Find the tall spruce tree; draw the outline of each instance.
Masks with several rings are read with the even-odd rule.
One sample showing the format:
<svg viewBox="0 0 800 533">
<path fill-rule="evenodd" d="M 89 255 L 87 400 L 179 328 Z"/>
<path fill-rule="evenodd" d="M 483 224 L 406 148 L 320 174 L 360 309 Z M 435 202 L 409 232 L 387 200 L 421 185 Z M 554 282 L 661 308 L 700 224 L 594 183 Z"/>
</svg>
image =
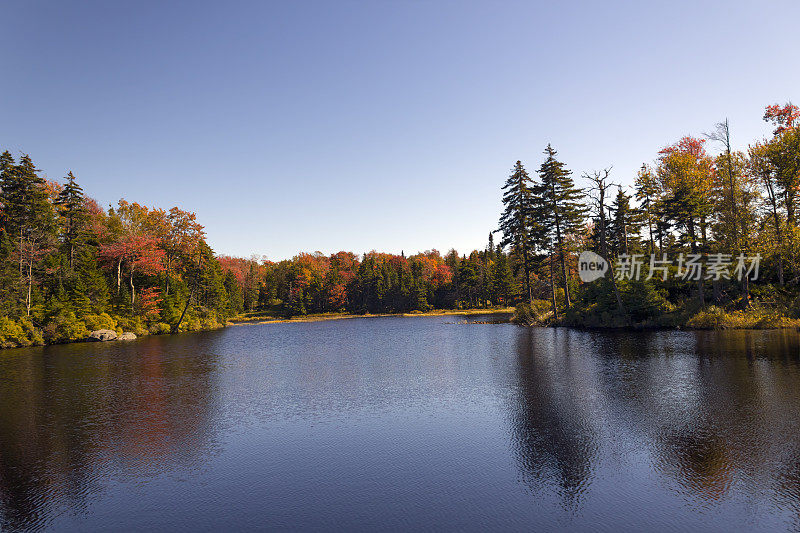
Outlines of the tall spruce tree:
<svg viewBox="0 0 800 533">
<path fill-rule="evenodd" d="M 630 254 L 635 236 L 639 234 L 641 226 L 639 213 L 630 204 L 631 197 L 623 191 L 622 187 L 618 187 L 618 191 L 616 196 L 612 205 L 613 216 L 610 226 L 611 231 L 609 236 L 613 248 L 616 254 Z"/>
<path fill-rule="evenodd" d="M 52 207 L 50 203 L 44 180 L 38 175 L 38 170 L 29 156 L 24 154 L 17 165 L 10 171 L 4 172 L 2 177 L 3 203 L 7 218 L 6 228 L 12 241 L 15 243 L 19 266 L 20 280 L 24 289 L 22 297 L 26 311 L 26 315 L 30 315 L 33 299 L 33 286 L 38 264 L 52 244 L 55 232 Z"/>
<path fill-rule="evenodd" d="M 12 175 L 16 170 L 16 163 L 10 152 L 6 150 L 0 156 L 0 230 L 5 231 L 8 222 L 7 209 L 7 190 L 13 179 Z"/>
<path fill-rule="evenodd" d="M 528 301 L 532 302 L 533 298 L 530 280 L 532 265 L 532 254 L 535 248 L 535 244 L 531 239 L 531 230 L 536 222 L 532 219 L 533 207 L 533 195 L 532 191 L 533 183 L 521 161 L 517 161 L 511 174 L 502 188 L 504 192 L 502 200 L 505 207 L 500 219 L 499 228 L 503 235 L 500 245 L 503 247 L 510 246 L 513 255 L 517 258 L 518 264 L 522 266 L 524 275 L 523 286 Z"/>
<path fill-rule="evenodd" d="M 63 239 L 68 257 L 70 271 L 74 270 L 74 262 L 75 252 L 83 243 L 85 236 L 86 215 L 84 205 L 84 194 L 82 188 L 78 185 L 71 170 L 66 177 L 67 182 L 59 194 L 56 203 L 63 221 Z"/>
<path fill-rule="evenodd" d="M 10 152 L 6 150 L 0 156 L 0 316 L 13 314 L 15 310 L 16 293 L 19 276 L 12 260 L 15 248 L 12 239 L 9 234 L 10 219 L 8 211 L 8 201 L 7 197 L 8 189 L 13 179 L 13 175 L 16 171 L 16 162 Z"/>
<path fill-rule="evenodd" d="M 656 177 L 650 168 L 644 163 L 638 173 L 635 183 L 636 198 L 639 203 L 641 211 L 643 215 L 643 223 L 647 226 L 649 246 L 651 254 L 655 254 L 655 229 L 658 219 L 656 215 L 657 204 L 659 196 L 659 189 Z"/>
<path fill-rule="evenodd" d="M 496 246 L 495 257 L 496 259 L 492 266 L 493 285 L 496 301 L 507 305 L 512 300 L 515 293 L 514 286 L 514 277 L 508 261 L 508 257 L 499 244 Z"/>
<path fill-rule="evenodd" d="M 557 152 L 549 143 L 544 152 L 546 158 L 538 172 L 540 180 L 533 190 L 537 199 L 535 216 L 531 217 L 539 222 L 538 227 L 550 245 L 551 261 L 553 255 L 557 254 L 560 265 L 566 307 L 570 308 L 571 302 L 569 288 L 569 279 L 566 263 L 566 243 L 568 238 L 578 233 L 583 226 L 585 214 L 585 207 L 583 203 L 583 193 L 575 184 L 571 176 L 571 171 L 566 168 L 565 164 L 557 159 Z M 551 277 L 551 286 L 555 282 Z M 554 316 L 558 312 L 554 308 Z"/>
</svg>

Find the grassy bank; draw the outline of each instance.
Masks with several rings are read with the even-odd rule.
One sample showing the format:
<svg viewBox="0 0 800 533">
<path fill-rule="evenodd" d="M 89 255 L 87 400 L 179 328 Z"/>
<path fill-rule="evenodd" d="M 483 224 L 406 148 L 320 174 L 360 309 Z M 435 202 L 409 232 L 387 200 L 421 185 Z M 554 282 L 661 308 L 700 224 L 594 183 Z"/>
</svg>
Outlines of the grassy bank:
<svg viewBox="0 0 800 533">
<path fill-rule="evenodd" d="M 365 314 L 337 313 L 310 314 L 288 318 L 266 313 L 246 313 L 231 319 L 230 324 L 236 325 L 300 322 L 310 322 L 358 318 L 393 317 L 446 316 L 452 315 L 467 316 L 490 314 L 511 314 L 515 311 L 513 307 L 473 309 L 453 310 L 447 309 L 424 311 L 417 311 L 406 313 Z"/>
<path fill-rule="evenodd" d="M 368 314 L 334 313 L 311 314 L 287 318 L 264 312 L 244 313 L 224 322 L 216 316 L 191 316 L 181 324 L 178 332 L 214 330 L 230 325 L 240 325 L 322 321 L 361 318 L 499 315 L 508 314 L 512 323 L 530 326 L 628 330 L 663 329 L 687 329 L 704 330 L 727 329 L 761 329 L 800 328 L 800 319 L 788 308 L 755 304 L 744 310 L 714 305 L 699 307 L 690 305 L 670 307 L 660 314 L 635 322 L 628 316 L 607 311 L 597 313 L 590 309 L 576 307 L 554 319 L 550 302 L 537 299 L 532 305 L 520 304 L 516 308 L 510 307 L 454 310 L 444 309 L 403 313 Z M 88 315 L 77 319 L 72 315 L 38 328 L 27 318 L 15 320 L 0 316 L 0 349 L 87 341 L 91 331 L 106 329 L 114 331 L 119 335 L 125 332 L 133 332 L 137 337 L 172 333 L 172 328 L 166 323 L 145 324 L 135 318 L 112 316 L 106 313 Z"/>
<path fill-rule="evenodd" d="M 521 304 L 516 307 L 511 321 L 523 325 L 575 327 L 575 328 L 632 330 L 655 329 L 684 329 L 705 330 L 728 329 L 773 329 L 800 328 L 800 320 L 791 307 L 755 304 L 743 310 L 733 306 L 707 305 L 701 306 L 691 303 L 666 307 L 661 312 L 640 320 L 633 319 L 631 315 L 605 310 L 599 311 L 593 306 L 583 308 L 577 306 L 560 314 L 559 319 L 554 319 L 550 302 L 539 300 L 530 305 Z"/>
<path fill-rule="evenodd" d="M 0 348 L 11 348 L 82 342 L 87 341 L 90 333 L 97 330 L 111 330 L 120 335 L 126 332 L 134 333 L 138 337 L 173 333 L 170 325 L 162 322 L 146 323 L 136 317 L 113 316 L 107 313 L 95 315 L 87 315 L 77 318 L 70 313 L 39 328 L 28 318 L 14 319 L 0 316 Z M 359 314 L 337 313 L 312 314 L 288 318 L 264 312 L 245 313 L 223 322 L 216 314 L 210 312 L 188 315 L 181 325 L 177 333 L 218 329 L 230 325 L 236 325 L 299 322 L 309 322 L 355 318 L 401 316 L 405 317 L 454 315 L 463 316 L 490 314 L 511 314 L 515 311 L 511 306 L 501 308 L 452 310 L 448 309 L 390 314 Z"/>
</svg>

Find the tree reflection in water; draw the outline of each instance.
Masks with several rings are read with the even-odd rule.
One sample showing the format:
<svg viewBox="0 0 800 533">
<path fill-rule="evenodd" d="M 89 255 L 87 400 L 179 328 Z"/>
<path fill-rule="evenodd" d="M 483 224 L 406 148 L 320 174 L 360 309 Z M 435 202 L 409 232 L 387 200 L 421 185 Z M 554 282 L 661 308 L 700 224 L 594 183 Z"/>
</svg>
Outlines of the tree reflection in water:
<svg viewBox="0 0 800 533">
<path fill-rule="evenodd" d="M 58 346 L 40 350 L 15 350 L 3 352 L 0 394 L 0 527 L 11 530 L 46 525 L 46 520 L 62 512 L 79 513 L 90 503 L 93 495 L 103 490 L 104 481 L 111 472 L 119 478 L 154 475 L 177 465 L 190 469 L 212 451 L 214 434 L 209 422 L 216 396 L 214 377 L 216 359 L 184 338 L 181 343 L 163 337 L 128 343 L 85 345 Z"/>
<path fill-rule="evenodd" d="M 452 524 L 518 529 L 739 528 L 744 522 L 761 527 L 800 526 L 800 338 L 796 332 L 601 332 L 458 323 L 450 318 L 397 318 L 244 327 L 203 334 L 148 338 L 133 343 L 87 344 L 0 352 L 0 529 L 84 528 L 133 525 L 139 528 L 224 525 L 284 528 L 303 523 L 310 529 L 365 524 L 403 530 Z"/>
<path fill-rule="evenodd" d="M 575 504 L 591 479 L 592 459 L 597 446 L 591 420 L 586 409 L 587 391 L 586 374 L 575 368 L 582 363 L 569 356 L 571 348 L 568 331 L 524 329 L 518 336 L 516 344 L 517 382 L 516 397 L 510 413 L 513 423 L 514 450 L 519 462 L 523 479 L 528 483 L 548 483 L 555 479 L 566 505 Z M 559 352 L 566 357 L 555 357 Z"/>
<path fill-rule="evenodd" d="M 783 508 L 800 510 L 800 434 L 797 430 L 800 425 L 800 345 L 796 332 L 781 331 L 769 332 L 652 332 L 639 334 L 520 328 L 516 340 L 516 391 L 511 408 L 513 444 L 523 478 L 536 493 L 555 479 L 565 506 L 572 506 L 592 483 L 598 469 L 619 468 L 620 457 L 650 456 L 651 471 L 661 477 L 663 482 L 703 508 L 729 497 L 732 487 L 745 494 L 760 495 L 767 491 L 774 493 L 773 504 Z"/>
</svg>

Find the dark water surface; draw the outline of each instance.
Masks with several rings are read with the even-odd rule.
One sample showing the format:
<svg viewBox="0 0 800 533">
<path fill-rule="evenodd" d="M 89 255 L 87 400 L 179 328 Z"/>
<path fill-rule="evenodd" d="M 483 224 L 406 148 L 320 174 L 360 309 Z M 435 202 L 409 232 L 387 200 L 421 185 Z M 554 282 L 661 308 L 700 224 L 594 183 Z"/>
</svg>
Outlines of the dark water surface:
<svg viewBox="0 0 800 533">
<path fill-rule="evenodd" d="M 226 530 L 259 529 L 415 530 L 544 529 L 619 531 L 664 530 L 796 530 L 800 528 L 800 340 L 795 332 L 717 332 L 598 333 L 558 329 L 529 329 L 497 324 L 459 324 L 459 317 L 421 318 L 364 319 L 235 327 L 216 332 L 148 338 L 130 343 L 84 344 L 0 352 L 0 529 L 107 530 Z"/>
</svg>

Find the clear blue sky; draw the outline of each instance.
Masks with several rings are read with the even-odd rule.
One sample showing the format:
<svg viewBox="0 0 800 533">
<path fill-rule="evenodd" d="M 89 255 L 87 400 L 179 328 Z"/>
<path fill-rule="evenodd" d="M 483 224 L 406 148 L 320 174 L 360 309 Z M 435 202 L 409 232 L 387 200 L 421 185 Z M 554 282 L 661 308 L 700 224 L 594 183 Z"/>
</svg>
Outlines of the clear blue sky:
<svg viewBox="0 0 800 533">
<path fill-rule="evenodd" d="M 499 189 L 517 158 L 531 171 L 537 168 L 549 141 L 576 175 L 613 164 L 615 180 L 629 184 L 641 162 L 653 161 L 659 148 L 686 134 L 700 134 L 728 116 L 737 148 L 770 132 L 761 119 L 764 105 L 800 98 L 800 4 L 796 2 L 425 2 L 421 1 L 235 2 L 42 2 L 25 0 L 0 3 L 0 103 L 0 148 L 29 153 L 51 180 L 74 170 L 85 190 L 104 205 L 125 199 L 166 208 L 174 205 L 196 211 L 216 252 L 241 255 L 256 253 L 280 260 L 302 251 L 416 251 L 433 248 L 466 251 L 483 246 L 501 211 Z"/>
</svg>

